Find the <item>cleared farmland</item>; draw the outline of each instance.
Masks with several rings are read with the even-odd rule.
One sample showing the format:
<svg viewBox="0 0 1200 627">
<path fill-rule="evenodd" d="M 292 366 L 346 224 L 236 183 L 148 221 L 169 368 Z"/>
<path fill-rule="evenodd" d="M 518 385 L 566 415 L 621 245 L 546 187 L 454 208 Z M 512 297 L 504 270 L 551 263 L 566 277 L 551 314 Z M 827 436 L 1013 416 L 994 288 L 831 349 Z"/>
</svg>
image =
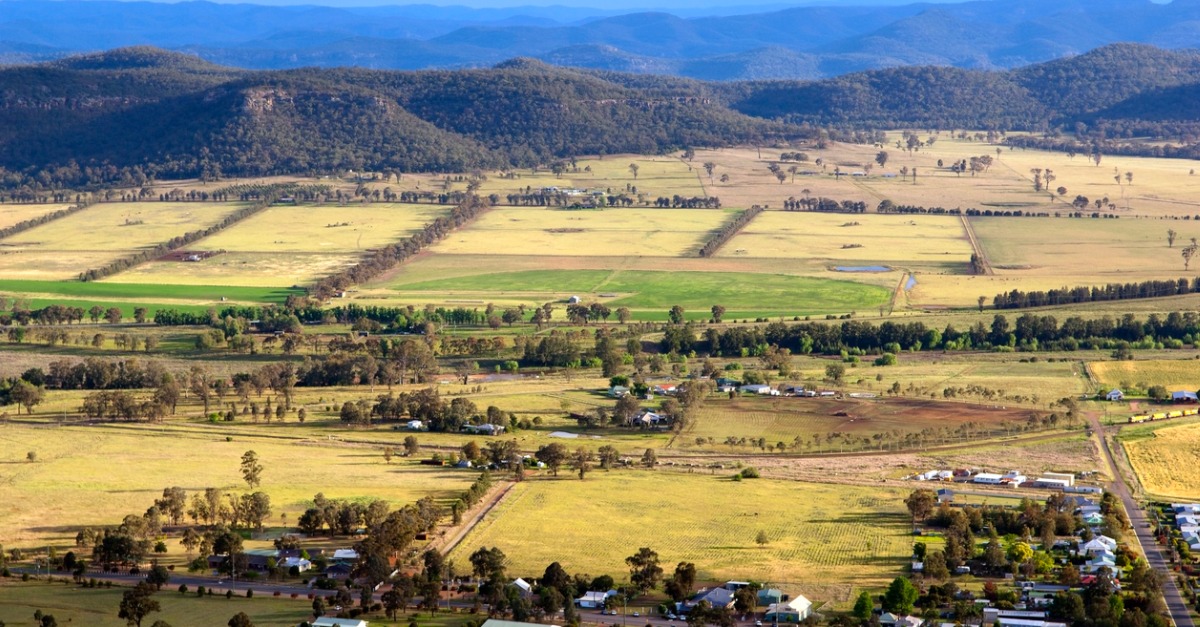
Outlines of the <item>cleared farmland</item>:
<svg viewBox="0 0 1200 627">
<path fill-rule="evenodd" d="M 695 254 L 710 232 L 720 227 L 730 217 L 730 210 L 636 208 L 632 209 L 574 210 L 554 208 L 499 207 L 490 211 L 466 228 L 455 233 L 431 248 L 433 252 L 445 254 L 531 255 L 636 256 L 681 256 Z"/>
<path fill-rule="evenodd" d="M 1143 431 L 1121 437 L 1127 456 L 1144 489 L 1148 494 L 1160 497 L 1193 500 L 1200 498 L 1200 477 L 1188 470 L 1200 466 L 1200 424 L 1193 423 Z"/>
<path fill-rule="evenodd" d="M 699 446 L 721 450 L 746 450 L 724 445 L 727 438 L 754 440 L 762 438 L 769 447 L 781 442 L 797 451 L 827 451 L 873 449 L 901 444 L 903 434 L 930 433 L 923 441 L 930 444 L 978 438 L 1022 424 L 1028 419 L 1031 411 L 992 405 L 975 405 L 908 398 L 845 399 L 841 400 L 785 397 L 744 397 L 733 401 L 711 401 L 695 415 L 695 424 L 676 441 L 684 448 Z M 972 427 L 960 433 L 957 429 L 968 422 Z M 699 444 L 699 437 L 709 440 L 705 445 Z"/>
<path fill-rule="evenodd" d="M 161 243 L 179 235 L 212 225 L 241 206 L 234 203 L 100 203 L 73 215 L 34 228 L 4 239 L 0 248 L 0 276 L 8 278 L 62 280 L 75 278 L 80 272 L 140 249 Z"/>
<path fill-rule="evenodd" d="M 121 274 L 116 280 L 124 282 L 251 286 L 288 286 L 305 283 L 353 263 L 370 250 L 398 241 L 414 233 L 447 210 L 444 206 L 423 204 L 376 203 L 375 204 L 274 206 L 215 235 L 190 245 L 189 250 L 225 252 L 197 261 L 157 261 Z"/>
<path fill-rule="evenodd" d="M 739 256 L 814 260 L 825 265 L 884 265 L 910 269 L 916 267 L 937 271 L 964 271 L 972 252 L 959 218 L 943 216 L 914 216 L 867 214 L 859 215 L 823 214 L 769 211 L 759 215 L 721 250 L 720 257 Z"/>
<path fill-rule="evenodd" d="M 66 204 L 0 204 L 0 229 L 9 227 L 24 221 L 40 217 L 71 206 Z"/>
<path fill-rule="evenodd" d="M 476 296 L 482 298 L 501 297 L 523 299 L 535 302 L 549 298 L 560 299 L 574 294 L 591 296 L 615 307 L 625 306 L 637 311 L 652 312 L 661 319 L 672 306 L 679 305 L 691 311 L 691 318 L 708 318 L 711 305 L 721 304 L 729 310 L 728 316 L 748 315 L 742 312 L 761 312 L 767 315 L 805 315 L 869 310 L 887 302 L 891 292 L 880 287 L 850 282 L 783 275 L 709 272 L 588 271 L 546 270 L 541 271 L 479 275 L 427 282 L 395 285 L 398 290 L 426 295 L 452 294 L 456 297 Z"/>
<path fill-rule="evenodd" d="M 1170 390 L 1188 390 L 1193 391 L 1200 387 L 1200 361 L 1189 359 L 1167 360 L 1103 361 L 1089 363 L 1089 369 L 1105 391 L 1114 387 L 1136 387 L 1144 390 L 1147 386 L 1161 385 Z"/>
<path fill-rule="evenodd" d="M 443 499 L 467 487 L 475 477 L 474 473 L 419 466 L 412 462 L 385 463 L 378 448 L 346 446 L 333 442 L 307 441 L 238 435 L 229 441 L 216 425 L 208 431 L 169 429 L 147 425 L 92 427 L 58 427 L 8 423 L 0 428 L 0 462 L 7 468 L 8 480 L 0 485 L 0 499 L 9 504 L 0 515 L 0 526 L 8 530 L 5 543 L 28 546 L 46 543 L 71 544 L 77 530 L 85 526 L 97 527 L 119 523 L 126 514 L 144 512 L 167 486 L 181 486 L 190 492 L 212 486 L 240 492 L 246 489 L 238 470 L 241 454 L 255 449 L 265 469 L 261 489 L 270 495 L 275 517 L 284 512 L 294 521 L 319 491 L 331 498 L 383 498 L 396 508 L 430 494 Z M 47 520 L 70 521 L 70 527 L 44 526 Z M 27 452 L 36 452 L 37 462 L 26 462 Z"/>
<path fill-rule="evenodd" d="M 738 482 L 719 476 L 638 471 L 592 472 L 584 482 L 571 477 L 565 469 L 559 479 L 531 480 L 515 485 L 507 498 L 486 516 L 450 556 L 461 563 L 476 548 L 497 546 L 507 554 L 513 575 L 541 573 L 549 562 L 558 561 L 570 572 L 609 573 L 619 580 L 628 577 L 623 559 L 645 545 L 657 551 L 664 565 L 688 560 L 697 564 L 701 579 L 749 579 L 796 585 L 808 595 L 805 584 L 851 583 L 863 587 L 880 586 L 899 574 L 912 549 L 907 518 L 899 491 L 866 487 L 832 486 L 760 479 Z M 754 541 L 759 530 L 766 532 L 769 542 L 760 548 Z M 549 539 L 571 538 L 571 542 L 545 542 Z"/>
</svg>

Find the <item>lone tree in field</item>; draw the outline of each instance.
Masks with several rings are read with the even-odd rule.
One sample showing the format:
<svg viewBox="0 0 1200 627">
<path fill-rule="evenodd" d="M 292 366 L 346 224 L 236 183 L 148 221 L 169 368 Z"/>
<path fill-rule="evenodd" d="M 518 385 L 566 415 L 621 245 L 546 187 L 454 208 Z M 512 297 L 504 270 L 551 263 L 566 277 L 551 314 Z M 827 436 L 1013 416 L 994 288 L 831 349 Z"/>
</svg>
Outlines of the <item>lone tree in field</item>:
<svg viewBox="0 0 1200 627">
<path fill-rule="evenodd" d="M 1190 244 L 1181 250 L 1181 254 L 1184 260 L 1185 266 L 1185 271 L 1189 269 L 1190 262 L 1200 246 L 1198 246 L 1195 238 L 1192 238 Z"/>
<path fill-rule="evenodd" d="M 755 541 L 760 547 L 765 547 L 769 543 L 769 539 L 765 531 L 766 530 L 759 530 L 756 536 Z"/>
<path fill-rule="evenodd" d="M 914 524 L 919 519 L 923 520 L 931 514 L 936 501 L 936 496 L 931 490 L 925 489 L 916 489 L 905 500 L 905 504 L 911 514 Z"/>
<path fill-rule="evenodd" d="M 127 625 L 140 627 L 143 619 L 152 612 L 161 612 L 161 606 L 159 602 L 152 598 L 155 591 L 154 586 L 145 582 L 140 582 L 133 589 L 125 591 L 120 602 L 118 617 L 127 620 Z"/>
<path fill-rule="evenodd" d="M 568 455 L 566 447 L 559 443 L 554 443 L 541 446 L 535 453 L 535 458 L 546 465 L 551 471 L 554 476 L 557 476 L 558 471 L 564 461 L 566 461 Z"/>
<path fill-rule="evenodd" d="M 245 452 L 241 459 L 240 465 L 242 476 L 251 489 L 256 488 L 261 482 L 261 474 L 263 470 L 263 466 L 259 463 L 258 457 L 255 451 L 250 450 Z"/>
<path fill-rule="evenodd" d="M 630 570 L 630 581 L 639 592 L 643 594 L 649 590 L 655 588 L 664 571 L 659 564 L 659 555 L 648 547 L 641 547 L 637 553 L 626 558 L 626 562 Z"/>
<path fill-rule="evenodd" d="M 704 162 L 703 166 L 707 174 L 710 178 L 710 184 L 712 184 L 712 180 L 716 164 L 710 161 L 711 162 Z"/>
<path fill-rule="evenodd" d="M 1168 229 L 1167 236 L 1169 248 L 1172 248 L 1177 236 L 1177 232 L 1172 229 Z"/>
<path fill-rule="evenodd" d="M 721 305 L 713 305 L 711 309 L 712 317 L 713 322 L 718 323 L 722 321 L 723 316 L 726 311 L 725 307 Z"/>
<path fill-rule="evenodd" d="M 878 163 L 881 168 L 886 166 L 889 156 L 886 151 L 879 151 L 875 157 L 875 162 Z"/>
<path fill-rule="evenodd" d="M 980 295 L 977 300 L 979 313 L 983 311 L 986 301 L 986 296 Z"/>
<path fill-rule="evenodd" d="M 591 470 L 595 455 L 588 449 L 581 447 L 571 456 L 571 467 L 578 473 L 580 480 L 585 479 L 585 474 Z"/>
<path fill-rule="evenodd" d="M 685 311 L 683 307 L 679 305 L 674 305 L 668 312 L 669 319 L 672 324 L 683 324 Z"/>
<path fill-rule="evenodd" d="M 33 407 L 41 403 L 44 397 L 44 389 L 40 386 L 28 382 L 23 379 L 18 379 L 10 390 L 10 397 L 12 401 L 18 405 L 18 414 L 20 414 L 20 407 L 25 407 L 27 414 L 32 414 Z"/>
<path fill-rule="evenodd" d="M 640 167 L 635 163 L 630 163 L 628 167 L 629 170 L 633 176 L 636 181 Z"/>
</svg>

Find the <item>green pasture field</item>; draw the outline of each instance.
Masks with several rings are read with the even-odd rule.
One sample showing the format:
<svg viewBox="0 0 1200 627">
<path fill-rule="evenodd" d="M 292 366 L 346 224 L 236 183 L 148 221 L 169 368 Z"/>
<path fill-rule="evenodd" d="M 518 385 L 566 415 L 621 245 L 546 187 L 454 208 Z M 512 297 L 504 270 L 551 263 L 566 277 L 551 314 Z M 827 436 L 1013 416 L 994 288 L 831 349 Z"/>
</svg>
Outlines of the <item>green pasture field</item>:
<svg viewBox="0 0 1200 627">
<path fill-rule="evenodd" d="M 243 205 L 235 203 L 148 203 L 100 203 L 73 215 L 33 228 L 3 240 L 3 252 L 0 256 L 0 276 L 7 278 L 36 279 L 71 279 L 83 271 L 146 247 L 153 246 L 185 233 L 210 226 Z"/>
<path fill-rule="evenodd" d="M 819 594 L 822 586 L 881 587 L 901 572 L 911 553 L 910 523 L 899 490 L 767 480 L 730 481 L 731 472 L 685 474 L 662 471 L 592 471 L 583 482 L 564 468 L 559 478 L 540 478 L 516 484 L 503 502 L 491 511 L 449 556 L 462 564 L 477 547 L 499 547 L 508 557 L 512 576 L 538 575 L 555 560 L 570 572 L 611 575 L 618 580 L 628 579 L 624 558 L 645 546 L 657 551 L 666 571 L 682 560 L 696 563 L 700 580 L 755 580 L 790 587 L 816 601 L 843 601 Z M 769 544 L 759 547 L 754 541 L 759 530 L 767 533 Z"/>
<path fill-rule="evenodd" d="M 187 248 L 196 251 L 227 251 L 197 262 L 159 261 L 146 264 L 121 274 L 118 279 L 123 282 L 247 286 L 290 286 L 307 283 L 352 264 L 370 251 L 398 241 L 413 234 L 448 210 L 444 205 L 383 203 L 362 204 L 351 203 L 345 206 L 327 205 L 274 206 L 206 239 L 194 243 Z"/>
<path fill-rule="evenodd" d="M 239 286 L 147 284 L 111 282 L 45 281 L 0 279 L 0 294 L 25 296 L 32 295 L 45 298 L 59 295 L 75 298 L 92 298 L 141 300 L 166 299 L 220 303 L 223 297 L 227 302 L 250 303 L 283 303 L 289 295 L 302 294 L 301 290 Z"/>
<path fill-rule="evenodd" d="M 72 583 L 7 580 L 0 583 L 0 619 L 10 626 L 38 626 L 32 615 L 38 610 L 54 616 L 58 625 L 84 625 L 100 627 L 125 627 L 126 621 L 117 617 L 123 592 L 128 589 L 120 587 L 85 589 Z M 252 599 L 241 597 L 226 599 L 223 594 L 198 598 L 194 592 L 195 586 L 189 586 L 189 594 L 179 594 L 177 585 L 170 585 L 153 597 L 162 605 L 162 611 L 148 615 L 143 624 L 148 625 L 157 620 L 163 620 L 176 627 L 208 627 L 222 625 L 238 612 L 245 612 L 256 625 L 264 627 L 293 627 L 301 622 L 312 618 L 311 601 L 304 595 L 297 599 L 277 598 L 261 592 Z M 372 617 L 371 623 L 384 623 Z"/>
<path fill-rule="evenodd" d="M 721 249 L 719 255 L 724 257 L 735 256 L 817 260 L 831 269 L 835 265 L 882 265 L 908 269 L 919 268 L 928 271 L 964 272 L 972 251 L 960 219 L 956 217 L 864 214 L 854 215 L 769 211 L 760 214 Z"/>
<path fill-rule="evenodd" d="M 711 306 L 718 304 L 726 307 L 730 318 L 750 315 L 742 312 L 766 312 L 770 315 L 804 315 L 869 310 L 886 303 L 891 294 L 884 288 L 847 281 L 769 274 L 705 272 L 594 271 L 547 270 L 479 275 L 427 282 L 392 284 L 396 290 L 410 294 L 419 301 L 437 296 L 470 299 L 518 298 L 533 303 L 579 295 L 587 301 L 601 300 L 614 309 L 623 306 L 639 312 L 651 312 L 654 319 L 663 319 L 673 305 L 685 307 L 692 319 L 708 319 Z"/>
<path fill-rule="evenodd" d="M 1148 386 L 1161 385 L 1170 391 L 1183 390 L 1194 391 L 1200 387 L 1200 361 L 1184 358 L 1190 356 L 1181 354 L 1179 359 L 1143 359 L 1128 361 L 1095 361 L 1088 364 L 1089 369 L 1100 384 L 1101 390 L 1106 391 L 1115 387 L 1136 387 L 1143 390 Z"/>
<path fill-rule="evenodd" d="M 30 204 L 22 203 L 16 204 L 0 203 L 0 229 L 9 227 L 25 221 L 46 215 L 71 206 L 66 204 Z"/>
<path fill-rule="evenodd" d="M 1148 495 L 1165 499 L 1194 500 L 1200 497 L 1200 478 L 1188 470 L 1200 465 L 1200 423 L 1190 420 L 1184 423 L 1167 422 L 1124 429 L 1118 437 L 1143 489 Z"/>
<path fill-rule="evenodd" d="M 144 424 L 112 424 L 92 426 L 57 426 L 53 423 L 12 422 L 0 425 L 0 461 L 9 479 L 0 486 L 0 499 L 9 504 L 0 515 L 0 524 L 6 531 L 5 546 L 71 545 L 78 529 L 119 523 L 126 514 L 144 512 L 167 486 L 180 486 L 191 492 L 217 486 L 233 493 L 247 490 L 239 471 L 240 456 L 247 450 L 255 450 L 264 468 L 261 488 L 272 497 L 273 519 L 284 513 L 294 522 L 319 491 L 331 498 L 382 498 L 397 508 L 430 494 L 440 499 L 450 499 L 474 481 L 475 473 L 420 466 L 414 461 L 396 460 L 387 465 L 378 448 L 348 444 L 310 433 L 308 439 L 274 437 L 264 429 L 259 435 L 227 434 L 216 424 L 204 429 Z M 31 450 L 38 456 L 34 463 L 25 459 Z M 34 416 L 51 417 L 49 407 Z"/>
<path fill-rule="evenodd" d="M 496 207 L 465 227 L 429 248 L 432 252 L 444 254 L 529 255 L 629 256 L 658 257 L 695 256 L 711 232 L 721 227 L 732 216 L 732 210 L 640 208 L 613 208 L 589 210 L 575 210 L 556 208 Z"/>
</svg>

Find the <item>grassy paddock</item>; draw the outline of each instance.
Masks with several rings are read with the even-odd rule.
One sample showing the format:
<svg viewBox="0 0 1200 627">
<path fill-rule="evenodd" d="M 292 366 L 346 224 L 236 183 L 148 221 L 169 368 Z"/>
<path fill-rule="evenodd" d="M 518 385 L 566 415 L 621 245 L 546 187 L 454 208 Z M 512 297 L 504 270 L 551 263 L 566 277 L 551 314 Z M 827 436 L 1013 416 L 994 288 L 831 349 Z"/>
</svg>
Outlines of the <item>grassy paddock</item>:
<svg viewBox="0 0 1200 627">
<path fill-rule="evenodd" d="M 1128 458 L 1144 490 L 1150 495 L 1170 499 L 1193 500 L 1200 498 L 1200 478 L 1187 470 L 1200 466 L 1200 423 L 1193 422 L 1185 424 L 1156 425 L 1152 428 L 1140 428 L 1123 432 L 1120 437 Z"/>
<path fill-rule="evenodd" d="M 609 573 L 619 580 L 628 577 L 623 559 L 645 545 L 657 551 L 667 571 L 678 561 L 696 562 L 702 579 L 745 579 L 797 586 L 799 592 L 809 594 L 806 584 L 852 584 L 856 586 L 880 586 L 899 574 L 911 551 L 908 522 L 899 491 L 864 487 L 830 486 L 760 479 L 734 482 L 726 476 L 636 471 L 594 472 L 583 482 L 564 473 L 559 479 L 540 479 L 517 484 L 504 502 L 491 512 L 450 557 L 461 562 L 479 546 L 498 546 L 508 555 L 513 575 L 538 575 L 551 561 L 559 561 L 570 572 Z M 769 544 L 759 547 L 754 541 L 759 530 L 767 533 Z M 546 542 L 569 537 L 573 542 Z M 812 600 L 835 600 L 818 596 Z"/>
<path fill-rule="evenodd" d="M 265 469 L 261 488 L 272 497 L 273 519 L 285 512 L 293 523 L 318 491 L 331 498 L 383 498 L 397 508 L 430 494 L 445 499 L 466 488 L 475 477 L 474 473 L 419 466 L 413 461 L 386 463 L 377 448 L 349 445 L 314 434 L 307 439 L 279 439 L 266 432 L 256 435 L 226 435 L 216 426 L 187 430 L 152 425 L 52 426 L 11 422 L 0 426 L 0 461 L 10 479 L 0 486 L 0 499 L 9 504 L 0 515 L 0 526 L 7 529 L 6 546 L 70 545 L 80 527 L 117 524 L 125 514 L 144 512 L 165 487 L 178 485 L 191 492 L 214 486 L 238 493 L 246 489 L 238 470 L 241 454 L 255 449 Z M 25 459 L 31 450 L 38 456 L 34 463 Z M 49 527 L 45 521 L 61 521 Z M 173 542 L 172 551 L 182 551 Z"/>
<path fill-rule="evenodd" d="M 210 226 L 243 205 L 235 203 L 101 203 L 75 214 L 15 235 L 4 240 L 4 254 L 0 256 L 0 277 L 28 279 L 70 279 L 87 269 L 183 234 Z"/>
<path fill-rule="evenodd" d="M 18 204 L 0 204 L 0 228 L 6 228 L 28 220 L 34 219 L 69 207 L 69 204 L 30 204 L 20 203 Z"/>
<path fill-rule="evenodd" d="M 707 319 L 712 305 L 721 304 L 730 311 L 729 317 L 737 317 L 739 311 L 767 312 L 790 315 L 837 313 L 871 309 L 887 302 L 891 294 L 884 288 L 851 282 L 773 274 L 710 272 L 597 271 L 548 270 L 478 275 L 453 279 L 395 285 L 396 289 L 413 295 L 416 299 L 441 293 L 463 298 L 514 298 L 540 302 L 578 295 L 605 302 L 614 308 L 623 306 L 640 311 L 655 311 L 661 320 L 672 306 L 679 305 L 690 311 L 692 318 Z"/>
</svg>

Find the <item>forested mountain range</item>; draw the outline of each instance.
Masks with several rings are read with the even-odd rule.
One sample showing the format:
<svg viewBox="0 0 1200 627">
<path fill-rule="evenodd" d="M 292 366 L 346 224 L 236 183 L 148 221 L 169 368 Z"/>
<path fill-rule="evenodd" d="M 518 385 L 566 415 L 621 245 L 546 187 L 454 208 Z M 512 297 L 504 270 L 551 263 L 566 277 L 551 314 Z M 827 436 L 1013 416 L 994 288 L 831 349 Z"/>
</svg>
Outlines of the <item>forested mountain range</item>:
<svg viewBox="0 0 1200 627">
<path fill-rule="evenodd" d="M 914 65 L 930 65 L 977 69 L 1008 69 L 1075 55 L 1116 42 L 1146 43 L 1170 49 L 1200 47 L 1200 1 L 1175 0 L 1165 5 L 1147 0 L 983 0 L 945 4 L 921 3 L 879 6 L 805 6 L 740 14 L 715 11 L 689 16 L 682 11 L 622 14 L 615 10 L 554 7 L 475 9 L 422 5 L 349 8 L 239 4 L 124 2 L 108 0 L 0 0 L 0 62 L 16 63 L 49 60 L 70 54 L 142 44 L 195 54 L 214 63 L 251 69 L 349 66 L 385 69 L 406 69 L 487 67 L 514 57 L 537 58 L 553 64 L 614 71 L 680 75 L 705 80 L 816 79 L 865 70 Z"/>
<path fill-rule="evenodd" d="M 1062 149 L 1114 151 L 1113 141 L 1134 135 L 1177 142 L 1168 156 L 1200 155 L 1200 52 L 1167 50 L 1121 43 L 1071 58 L 1004 71 L 984 71 L 932 66 L 875 70 L 816 81 L 704 82 L 685 78 L 562 68 L 529 59 L 514 59 L 486 69 L 406 71 L 356 69 L 242 70 L 213 65 L 198 58 L 150 48 L 125 49 L 0 70 L 0 184 L 7 188 L 137 184 L 149 177 L 240 176 L 356 170 L 461 172 L 473 169 L 544 164 L 574 156 L 622 153 L 657 153 L 684 148 L 747 144 L 769 145 L 831 133 L 892 128 L 1042 131 Z M 1056 136 L 1064 130 L 1073 133 L 1070 146 Z M 1132 140 L 1119 150 L 1140 150 Z"/>
</svg>

